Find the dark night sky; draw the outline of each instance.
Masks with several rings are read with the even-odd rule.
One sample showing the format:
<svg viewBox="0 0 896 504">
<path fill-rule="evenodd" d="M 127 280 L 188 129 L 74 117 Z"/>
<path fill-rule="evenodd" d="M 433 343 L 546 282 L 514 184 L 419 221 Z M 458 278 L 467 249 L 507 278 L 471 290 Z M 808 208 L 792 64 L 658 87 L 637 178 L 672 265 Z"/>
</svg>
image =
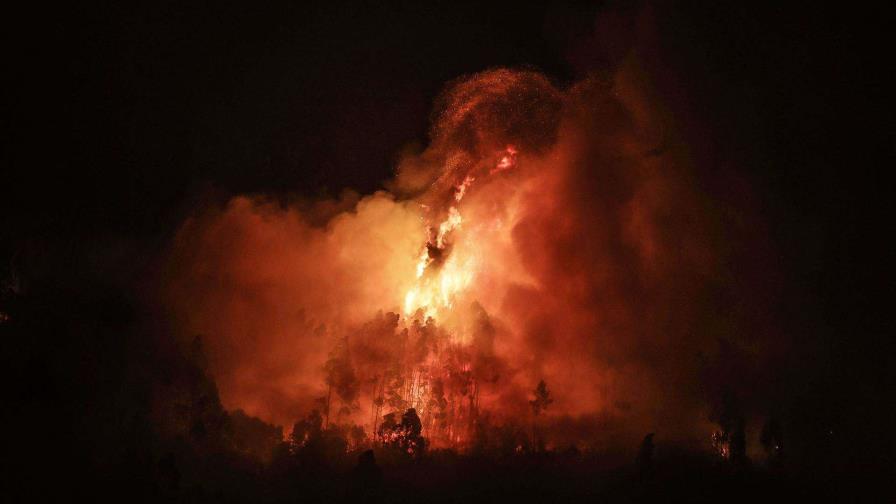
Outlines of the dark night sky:
<svg viewBox="0 0 896 504">
<path fill-rule="evenodd" d="M 129 299 L 132 286 L 148 271 L 178 224 L 199 199 L 252 191 L 289 196 L 336 195 L 345 187 L 369 193 L 389 178 L 396 154 L 409 143 L 425 144 L 431 104 L 447 80 L 495 66 L 533 66 L 563 85 L 593 71 L 610 71 L 627 46 L 631 10 L 606 2 L 584 7 L 535 7 L 512 5 L 431 7 L 409 1 L 389 10 L 377 4 L 314 7 L 299 4 L 252 6 L 183 5 L 179 2 L 156 2 L 142 9 L 117 5 L 66 12 L 31 12 L 9 17 L 5 65 L 12 89 L 7 92 L 9 132 L 0 183 L 0 258 L 36 289 L 59 290 L 80 300 L 91 296 L 83 291 L 109 289 Z M 892 60 L 883 15 L 794 7 L 700 7 L 684 4 L 657 7 L 658 31 L 663 49 L 662 67 L 655 68 L 658 90 L 673 111 L 682 113 L 681 126 L 710 136 L 696 146 L 702 166 L 735 165 L 754 186 L 758 205 L 785 267 L 781 324 L 821 351 L 834 395 L 857 394 L 865 415 L 889 394 L 893 285 L 886 266 L 892 259 L 889 186 L 883 176 L 893 166 L 894 134 L 889 84 L 880 76 Z M 603 40 L 592 33 L 597 12 L 619 12 L 614 34 Z"/>
<path fill-rule="evenodd" d="M 457 6 L 435 9 L 408 3 L 389 10 L 374 5 L 326 7 L 273 5 L 262 8 L 185 6 L 174 3 L 143 8 L 110 7 L 84 11 L 23 14 L 9 60 L 14 61 L 12 107 L 15 123 L 6 160 L 2 202 L 4 254 L 49 255 L 38 268 L 51 268 L 60 259 L 47 249 L 74 248 L 75 257 L 96 241 L 159 246 L 200 196 L 248 192 L 311 196 L 338 193 L 347 186 L 367 194 L 389 178 L 396 154 L 406 145 L 425 143 L 431 104 L 444 84 L 454 77 L 496 66 L 534 66 L 563 84 L 592 71 L 608 71 L 626 49 L 633 10 L 613 4 L 571 7 Z M 712 136 L 702 149 L 705 165 L 734 164 L 754 183 L 763 210 L 799 295 L 814 296 L 813 316 L 840 329 L 851 329 L 875 314 L 859 312 L 874 304 L 883 277 L 874 266 L 892 255 L 877 239 L 886 228 L 878 219 L 884 210 L 883 154 L 892 154 L 893 134 L 884 97 L 881 19 L 872 14 L 776 7 L 697 7 L 684 4 L 656 8 L 665 68 L 654 68 L 665 101 L 682 114 L 682 127 L 693 122 Z M 610 38 L 592 34 L 596 14 L 607 10 L 619 13 Z"/>
</svg>

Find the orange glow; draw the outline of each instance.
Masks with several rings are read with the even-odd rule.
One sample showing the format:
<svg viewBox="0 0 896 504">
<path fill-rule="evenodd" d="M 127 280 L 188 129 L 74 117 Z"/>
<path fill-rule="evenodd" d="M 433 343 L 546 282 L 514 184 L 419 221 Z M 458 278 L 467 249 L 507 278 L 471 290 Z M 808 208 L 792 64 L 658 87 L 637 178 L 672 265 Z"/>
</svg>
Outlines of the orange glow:
<svg viewBox="0 0 896 504">
<path fill-rule="evenodd" d="M 516 163 L 516 156 L 518 152 L 513 146 L 508 146 L 495 167 L 491 171 L 491 173 L 494 173 L 510 169 L 514 167 Z"/>
<path fill-rule="evenodd" d="M 476 430 L 487 425 L 522 425 L 524 434 L 507 434 L 510 448 L 528 449 L 535 420 L 555 447 L 587 440 L 635 444 L 661 420 L 683 437 L 691 436 L 699 401 L 672 401 L 669 388 L 695 389 L 679 366 L 690 365 L 713 339 L 693 331 L 711 310 L 691 300 L 713 298 L 701 288 L 722 266 L 700 196 L 679 180 L 687 174 L 687 161 L 676 152 L 658 153 L 649 103 L 621 75 L 611 93 L 602 82 L 587 81 L 560 91 L 539 73 L 496 69 L 456 82 L 443 99 L 427 150 L 402 159 L 389 192 L 284 207 L 259 197 L 237 196 L 226 207 L 207 210 L 186 221 L 175 240 L 165 295 L 185 339 L 199 333 L 208 339 L 209 362 L 225 405 L 288 427 L 316 408 L 331 424 L 361 426 L 369 436 L 393 437 L 399 430 L 391 423 L 409 407 L 418 412 L 424 436 L 436 446 L 466 446 L 473 442 Z M 533 419 L 530 394 L 542 379 L 552 392 L 551 405 Z"/>
</svg>

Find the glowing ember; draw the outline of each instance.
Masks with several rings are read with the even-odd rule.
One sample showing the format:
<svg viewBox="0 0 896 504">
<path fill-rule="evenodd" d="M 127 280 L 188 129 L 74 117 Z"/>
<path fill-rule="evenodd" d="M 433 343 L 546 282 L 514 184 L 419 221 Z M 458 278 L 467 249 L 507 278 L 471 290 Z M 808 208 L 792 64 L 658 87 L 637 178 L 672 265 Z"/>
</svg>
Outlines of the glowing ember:
<svg viewBox="0 0 896 504">
<path fill-rule="evenodd" d="M 518 151 L 512 146 L 508 146 L 495 167 L 490 173 L 496 173 L 513 168 L 516 164 L 516 158 Z"/>
</svg>

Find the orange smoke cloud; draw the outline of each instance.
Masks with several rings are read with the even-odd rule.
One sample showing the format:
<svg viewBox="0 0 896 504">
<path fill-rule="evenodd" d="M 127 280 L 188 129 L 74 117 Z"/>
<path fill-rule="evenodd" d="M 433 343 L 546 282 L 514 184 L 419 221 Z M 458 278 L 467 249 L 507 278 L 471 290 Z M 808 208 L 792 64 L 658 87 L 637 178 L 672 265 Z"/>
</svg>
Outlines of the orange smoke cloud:
<svg viewBox="0 0 896 504">
<path fill-rule="evenodd" d="M 345 418 L 372 428 L 379 367 L 385 364 L 404 330 L 423 335 L 435 330 L 472 352 L 481 410 L 496 418 L 516 418 L 528 411 L 529 394 L 540 379 L 546 380 L 554 398 L 545 420 L 558 426 L 556 440 L 592 440 L 610 435 L 635 438 L 662 425 L 670 436 L 690 437 L 705 418 L 699 380 L 698 354 L 709 349 L 729 319 L 719 316 L 716 279 L 729 273 L 713 202 L 699 193 L 686 154 L 657 133 L 658 118 L 624 69 L 613 83 L 589 80 L 561 91 L 539 73 L 500 69 L 454 81 L 438 101 L 430 148 L 401 160 L 389 190 L 351 201 L 320 203 L 333 208 L 348 206 L 320 222 L 312 210 L 281 206 L 258 196 L 236 196 L 224 208 L 204 209 L 182 225 L 174 243 L 166 285 L 170 307 L 185 335 L 203 334 L 224 405 L 282 425 L 290 425 L 328 394 L 328 384 L 340 386 Z M 350 362 L 341 379 L 332 378 L 337 362 Z"/>
</svg>

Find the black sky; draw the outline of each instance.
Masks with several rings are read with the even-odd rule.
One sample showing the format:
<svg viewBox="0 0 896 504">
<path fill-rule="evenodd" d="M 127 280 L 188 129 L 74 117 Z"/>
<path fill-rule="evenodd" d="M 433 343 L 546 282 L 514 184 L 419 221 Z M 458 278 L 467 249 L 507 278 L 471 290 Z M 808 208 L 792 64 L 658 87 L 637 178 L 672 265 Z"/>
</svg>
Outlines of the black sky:
<svg viewBox="0 0 896 504">
<path fill-rule="evenodd" d="M 12 130 L 2 197 L 4 255 L 40 255 L 52 247 L 74 248 L 76 256 L 94 241 L 161 244 L 201 195 L 258 192 L 288 196 L 338 195 L 346 187 L 368 194 L 388 179 L 399 150 L 425 142 L 432 102 L 447 80 L 495 66 L 532 66 L 564 84 L 593 71 L 610 71 L 631 42 L 635 8 L 607 1 L 585 6 L 454 5 L 438 8 L 407 2 L 387 9 L 375 4 L 313 6 L 279 2 L 262 7 L 190 5 L 173 2 L 142 7 L 107 6 L 81 10 L 22 13 L 10 32 Z M 661 52 L 652 68 L 665 101 L 681 118 L 681 127 L 699 124 L 704 166 L 736 165 L 757 188 L 761 207 L 793 277 L 792 286 L 817 297 L 817 315 L 845 330 L 868 318 L 854 311 L 874 303 L 881 275 L 872 265 L 888 260 L 892 250 L 875 241 L 887 232 L 879 216 L 885 212 L 884 173 L 893 150 L 893 128 L 882 74 L 887 64 L 882 17 L 874 13 L 772 6 L 712 7 L 681 4 L 655 6 Z M 612 15 L 595 33 L 595 19 Z"/>
</svg>

